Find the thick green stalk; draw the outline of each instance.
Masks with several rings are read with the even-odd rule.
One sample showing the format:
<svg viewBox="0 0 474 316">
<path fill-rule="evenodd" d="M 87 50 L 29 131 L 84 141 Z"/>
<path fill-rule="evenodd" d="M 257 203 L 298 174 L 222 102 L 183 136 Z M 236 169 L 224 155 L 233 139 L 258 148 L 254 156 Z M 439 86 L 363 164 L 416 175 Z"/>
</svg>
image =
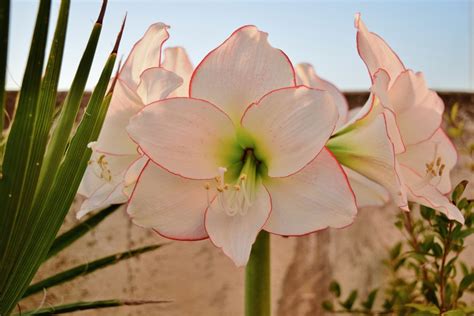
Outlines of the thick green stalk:
<svg viewBox="0 0 474 316">
<path fill-rule="evenodd" d="M 258 236 L 252 248 L 249 261 L 246 267 L 245 284 L 245 316 L 269 316 L 271 313 L 271 305 L 270 274 L 270 237 L 268 232 L 261 231 Z"/>
</svg>

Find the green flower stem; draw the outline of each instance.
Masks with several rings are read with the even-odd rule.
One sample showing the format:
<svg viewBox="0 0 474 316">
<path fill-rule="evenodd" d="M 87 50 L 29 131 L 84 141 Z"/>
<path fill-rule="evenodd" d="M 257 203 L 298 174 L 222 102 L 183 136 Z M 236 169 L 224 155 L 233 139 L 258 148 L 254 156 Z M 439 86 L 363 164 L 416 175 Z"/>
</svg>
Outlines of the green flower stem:
<svg viewBox="0 0 474 316">
<path fill-rule="evenodd" d="M 270 275 L 270 238 L 269 233 L 265 231 L 261 231 L 258 236 L 252 248 L 249 261 L 246 267 L 245 286 L 245 316 L 268 316 L 271 314 Z"/>
</svg>

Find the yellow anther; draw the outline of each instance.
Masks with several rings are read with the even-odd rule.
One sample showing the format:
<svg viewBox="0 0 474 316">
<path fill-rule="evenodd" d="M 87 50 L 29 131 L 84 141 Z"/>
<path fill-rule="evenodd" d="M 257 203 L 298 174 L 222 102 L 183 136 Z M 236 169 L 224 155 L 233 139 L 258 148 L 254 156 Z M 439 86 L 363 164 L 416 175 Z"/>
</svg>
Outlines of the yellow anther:
<svg viewBox="0 0 474 316">
<path fill-rule="evenodd" d="M 224 190 L 222 187 L 217 187 L 217 191 L 222 193 Z"/>
<path fill-rule="evenodd" d="M 228 184 L 225 184 L 223 188 L 224 190 L 228 190 L 229 186 Z"/>
<path fill-rule="evenodd" d="M 240 180 L 244 181 L 245 179 L 246 181 L 247 175 L 246 174 L 242 174 L 240 177 Z"/>
<path fill-rule="evenodd" d="M 442 176 L 445 166 L 445 164 L 442 164 L 439 170 L 439 176 Z"/>
<path fill-rule="evenodd" d="M 234 184 L 234 188 L 236 191 L 240 191 L 240 185 L 236 184 L 235 186 Z"/>
<path fill-rule="evenodd" d="M 210 184 L 209 183 L 205 183 L 204 187 L 206 190 L 210 190 Z"/>
<path fill-rule="evenodd" d="M 220 176 L 217 176 L 214 178 L 217 183 L 221 182 L 220 181 Z"/>
<path fill-rule="evenodd" d="M 441 165 L 441 157 L 438 157 L 436 161 L 436 165 L 439 166 Z"/>
</svg>

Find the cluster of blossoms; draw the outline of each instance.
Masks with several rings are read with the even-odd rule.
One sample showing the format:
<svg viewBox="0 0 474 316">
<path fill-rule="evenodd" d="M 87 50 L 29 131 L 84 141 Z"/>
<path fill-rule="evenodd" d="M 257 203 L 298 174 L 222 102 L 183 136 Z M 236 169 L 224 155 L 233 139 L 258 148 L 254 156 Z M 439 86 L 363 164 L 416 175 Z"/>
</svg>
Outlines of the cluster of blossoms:
<svg viewBox="0 0 474 316">
<path fill-rule="evenodd" d="M 371 94 L 365 105 L 349 111 L 345 98 L 334 85 L 318 77 L 310 64 L 300 64 L 294 68 L 286 54 L 268 44 L 267 34 L 252 26 L 241 27 L 202 60 L 194 70 L 183 48 L 166 48 L 162 57 L 162 46 L 169 37 L 168 26 L 160 23 L 152 25 L 133 49 L 121 70 L 108 113 L 98 140 L 90 145 L 93 153 L 79 192 L 86 197 L 78 217 L 113 204 L 127 203 L 127 212 L 135 224 L 148 228 L 167 238 L 181 240 L 200 240 L 208 238 L 239 266 L 247 264 L 253 242 L 261 230 L 285 236 L 303 235 L 329 227 L 344 227 L 352 223 L 359 207 L 385 204 L 390 198 L 401 208 L 409 212 L 408 201 L 427 205 L 462 223 L 462 214 L 445 196 L 451 189 L 449 174 L 458 159 L 455 149 L 440 127 L 444 106 L 437 94 L 427 88 L 422 74 L 407 70 L 398 57 L 380 37 L 369 31 L 356 15 L 357 43 L 359 54 L 367 66 L 372 81 Z"/>
</svg>

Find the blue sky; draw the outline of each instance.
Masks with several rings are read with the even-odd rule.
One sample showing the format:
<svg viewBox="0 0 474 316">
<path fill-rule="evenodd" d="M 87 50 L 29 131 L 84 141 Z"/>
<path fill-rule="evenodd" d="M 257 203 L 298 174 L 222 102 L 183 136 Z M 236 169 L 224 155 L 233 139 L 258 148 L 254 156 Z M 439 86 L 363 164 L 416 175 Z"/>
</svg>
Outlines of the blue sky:
<svg viewBox="0 0 474 316">
<path fill-rule="evenodd" d="M 195 66 L 208 51 L 217 46 L 241 25 L 252 24 L 269 33 L 269 39 L 272 45 L 285 51 L 294 63 L 308 62 L 314 65 L 319 75 L 331 81 L 344 90 L 368 90 L 369 80 L 365 67 L 357 54 L 355 44 L 354 13 L 360 12 L 369 29 L 381 35 L 394 49 L 408 67 L 418 71 L 423 71 L 430 87 L 441 90 L 474 91 L 474 43 L 474 0 L 390 1 L 227 1 L 223 0 L 211 1 L 156 1 L 109 0 L 109 5 L 100 42 L 88 85 L 93 88 L 112 45 L 124 14 L 129 13 L 120 53 L 126 55 L 135 41 L 139 39 L 150 24 L 160 21 L 171 25 L 169 46 L 185 46 Z M 31 0 L 12 0 L 11 37 L 8 62 L 9 70 L 7 86 L 11 89 L 17 89 L 22 78 L 38 2 Z M 68 89 L 100 7 L 100 1 L 72 0 L 71 12 L 60 89 Z M 59 1 L 54 1 L 52 19 L 56 20 Z"/>
</svg>

